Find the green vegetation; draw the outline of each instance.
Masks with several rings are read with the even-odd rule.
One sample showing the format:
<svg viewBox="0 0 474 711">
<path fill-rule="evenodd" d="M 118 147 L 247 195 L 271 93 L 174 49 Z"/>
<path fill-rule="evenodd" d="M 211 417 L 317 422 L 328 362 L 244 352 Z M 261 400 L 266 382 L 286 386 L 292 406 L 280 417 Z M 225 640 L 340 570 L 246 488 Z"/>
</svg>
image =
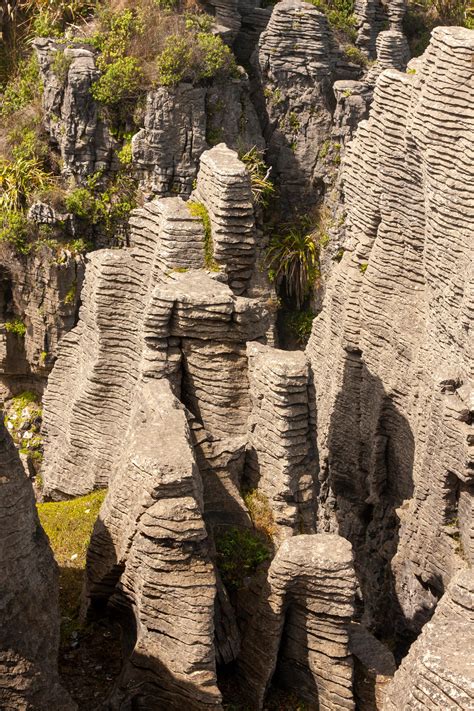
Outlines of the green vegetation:
<svg viewBox="0 0 474 711">
<path fill-rule="evenodd" d="M 5 322 L 5 328 L 7 332 L 15 334 L 23 338 L 26 334 L 26 325 L 20 318 L 16 318 Z"/>
<path fill-rule="evenodd" d="M 17 211 L 26 206 L 29 197 L 34 194 L 45 190 L 52 185 L 52 178 L 50 174 L 45 171 L 41 162 L 36 158 L 19 157 L 13 160 L 9 160 L 4 158 L 0 158 L 0 210 L 11 211 Z"/>
<path fill-rule="evenodd" d="M 64 303 L 65 305 L 69 305 L 74 304 L 76 296 L 77 290 L 77 282 L 78 281 L 74 280 L 71 286 L 66 294 L 64 299 Z"/>
<path fill-rule="evenodd" d="M 213 244 L 211 223 L 207 209 L 204 204 L 198 202 L 188 201 L 186 204 L 191 215 L 200 219 L 204 228 L 204 250 L 205 266 L 212 271 L 220 271 L 219 266 L 215 260 L 214 255 L 214 248 Z"/>
<path fill-rule="evenodd" d="M 271 542 L 276 531 L 272 510 L 267 497 L 256 489 L 253 489 L 244 494 L 243 498 L 248 510 L 253 523 L 257 531 L 261 533 L 267 540 Z"/>
<path fill-rule="evenodd" d="M 266 256 L 269 278 L 275 282 L 278 288 L 284 285 L 287 295 L 295 300 L 297 309 L 301 308 L 317 278 L 319 274 L 319 248 L 315 240 L 316 235 L 307 219 L 302 219 L 299 223 L 292 225 L 273 235 Z"/>
<path fill-rule="evenodd" d="M 352 45 L 344 45 L 344 53 L 349 61 L 362 67 L 366 67 L 368 64 L 368 59 L 366 55 L 358 48 Z"/>
<path fill-rule="evenodd" d="M 364 263 L 359 264 L 359 269 L 362 274 L 366 274 L 365 273 L 368 267 L 368 263 L 364 262 Z"/>
<path fill-rule="evenodd" d="M 186 36 L 172 35 L 167 38 L 164 49 L 157 58 L 158 78 L 160 84 L 167 86 L 175 85 L 182 81 L 186 80 L 194 82 L 219 76 L 230 76 L 236 74 L 236 65 L 234 57 L 230 49 L 224 43 L 221 37 L 204 32 L 195 32 L 193 28 L 188 30 Z"/>
<path fill-rule="evenodd" d="M 217 566 L 221 574 L 224 583 L 229 590 L 235 591 L 242 587 L 246 578 L 254 574 L 258 566 L 270 557 L 269 548 L 251 530 L 232 528 L 216 536 Z"/>
<path fill-rule="evenodd" d="M 289 311 L 284 314 L 285 321 L 285 325 L 288 330 L 296 340 L 300 346 L 305 346 L 311 334 L 312 325 L 315 315 L 311 309 L 306 309 L 299 311 Z"/>
<path fill-rule="evenodd" d="M 345 38 L 352 42 L 355 41 L 357 35 L 356 28 L 357 23 L 354 14 L 354 0 L 306 0 L 326 14 L 329 23 L 334 32 L 339 35 L 341 39 Z"/>
<path fill-rule="evenodd" d="M 27 59 L 22 59 L 19 63 L 17 68 L 11 79 L 6 85 L 0 103 L 0 117 L 5 118 L 13 114 L 22 110 L 32 102 L 40 98 L 42 91 L 42 84 L 40 78 L 39 65 L 35 54 L 31 54 Z"/>
<path fill-rule="evenodd" d="M 419 56 L 424 52 L 429 42 L 432 29 L 439 25 L 457 25 L 466 27 L 474 30 L 474 6 L 471 0 L 409 0 L 403 24 L 405 33 L 409 42 L 412 56 Z"/>
<path fill-rule="evenodd" d="M 64 642 L 75 631 L 80 627 L 79 616 L 86 555 L 93 527 L 100 508 L 106 496 L 106 490 L 100 490 L 83 497 L 67 501 L 42 503 L 37 505 L 40 521 L 48 537 L 57 562 L 60 567 L 60 607 L 62 614 L 62 637 Z"/>
<path fill-rule="evenodd" d="M 70 57 L 66 56 L 64 50 L 57 50 L 54 55 L 52 66 L 52 70 L 55 75 L 61 83 L 65 83 L 71 63 L 72 61 Z"/>
<path fill-rule="evenodd" d="M 252 194 L 255 203 L 267 208 L 270 198 L 275 194 L 275 189 L 273 184 L 269 177 L 271 169 L 267 167 L 263 157 L 263 152 L 259 150 L 255 145 L 252 148 L 244 153 L 240 152 L 239 155 L 240 160 L 244 163 L 250 175 Z"/>
<path fill-rule="evenodd" d="M 136 207 L 136 184 L 130 177 L 121 173 L 111 179 L 104 181 L 100 171 L 87 179 L 85 187 L 79 187 L 73 190 L 65 199 L 66 209 L 81 220 L 93 226 L 99 226 L 108 234 L 113 235 L 118 227 L 128 220 L 131 210 Z"/>
</svg>

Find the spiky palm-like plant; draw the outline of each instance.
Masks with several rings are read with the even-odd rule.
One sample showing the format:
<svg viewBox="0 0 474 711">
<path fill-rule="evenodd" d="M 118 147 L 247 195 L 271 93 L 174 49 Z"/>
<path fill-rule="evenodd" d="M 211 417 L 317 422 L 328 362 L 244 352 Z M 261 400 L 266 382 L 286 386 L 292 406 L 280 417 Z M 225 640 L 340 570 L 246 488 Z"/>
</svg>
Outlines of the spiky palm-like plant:
<svg viewBox="0 0 474 711">
<path fill-rule="evenodd" d="M 284 280 L 288 296 L 294 298 L 297 308 L 301 308 L 307 296 L 319 273 L 319 251 L 314 232 L 308 229 L 304 222 L 298 225 L 290 227 L 283 232 L 273 236 L 266 255 L 270 278 L 274 280 L 279 287 Z"/>
<path fill-rule="evenodd" d="M 35 158 L 24 158 L 22 157 L 12 161 L 5 159 L 0 159 L 0 209 L 8 211 L 15 211 L 20 210 L 26 206 L 27 198 L 33 193 L 42 191 L 50 187 L 52 180 L 51 176 L 44 170 L 40 161 Z"/>
</svg>

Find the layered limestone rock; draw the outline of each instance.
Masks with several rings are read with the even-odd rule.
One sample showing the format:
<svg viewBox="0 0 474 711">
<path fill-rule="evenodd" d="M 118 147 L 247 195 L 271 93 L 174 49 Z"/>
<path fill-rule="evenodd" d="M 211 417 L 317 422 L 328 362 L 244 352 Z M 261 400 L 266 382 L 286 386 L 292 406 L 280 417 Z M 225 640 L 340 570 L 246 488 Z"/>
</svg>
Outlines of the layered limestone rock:
<svg viewBox="0 0 474 711">
<path fill-rule="evenodd" d="M 83 303 L 78 326 L 62 340 L 60 358 L 50 378 L 45 401 L 45 465 L 44 478 L 46 494 L 57 497 L 78 495 L 105 485 L 119 460 L 122 447 L 122 434 L 128 423 L 133 394 L 141 377 L 168 377 L 179 395 L 182 381 L 184 402 L 214 440 L 234 439 L 230 452 L 240 451 L 250 406 L 246 383 L 245 342 L 264 337 L 269 325 L 269 317 L 265 305 L 258 300 L 234 295 L 227 284 L 225 272 L 209 272 L 203 269 L 205 232 L 202 221 L 193 215 L 181 198 L 169 198 L 149 203 L 135 213 L 131 221 L 132 247 L 120 250 L 102 250 L 91 253 L 82 297 Z M 218 256 L 218 247 L 228 239 L 234 254 L 246 253 L 252 221 L 249 179 L 235 153 L 217 146 L 203 158 L 204 172 L 208 160 L 224 178 L 229 167 L 228 189 L 219 194 L 206 177 L 198 179 L 199 195 L 207 203 Z M 236 367 L 242 371 L 242 380 L 235 380 Z M 237 228 L 244 246 L 239 248 Z M 220 373 L 219 381 L 215 379 L 216 368 Z"/>
<path fill-rule="evenodd" d="M 72 711 L 77 708 L 60 685 L 57 669 L 57 659 L 59 644 L 58 572 L 46 535 L 39 522 L 31 483 L 26 476 L 10 436 L 2 423 L 0 427 L 0 562 L 2 573 L 0 592 L 0 707 L 5 711 L 46 711 L 53 708 L 59 711 Z"/>
<path fill-rule="evenodd" d="M 148 93 L 143 127 L 132 139 L 133 160 L 144 190 L 158 196 L 180 195 L 186 198 L 191 193 L 198 171 L 201 154 L 212 145 L 224 140 L 230 147 L 241 150 L 247 150 L 253 146 L 263 147 L 263 141 L 257 116 L 249 97 L 248 82 L 244 79 L 232 79 L 225 82 L 215 82 L 209 87 L 184 83 L 174 87 L 162 87 Z"/>
<path fill-rule="evenodd" d="M 460 28 L 435 28 L 430 46 L 411 75 L 388 69 L 379 78 L 369 120 L 361 123 L 348 151 L 343 171 L 349 237 L 344 255 L 328 281 L 324 310 L 314 323 L 307 353 L 313 365 L 317 403 L 317 430 L 320 465 L 319 530 L 335 530 L 353 542 L 365 602 L 366 618 L 386 634 L 418 631 L 457 570 L 470 555 L 472 518 L 468 518 L 472 500 L 472 339 L 468 338 L 472 309 L 473 150 L 472 127 L 467 119 L 470 111 L 474 33 Z"/>
<path fill-rule="evenodd" d="M 141 711 L 162 708 L 221 709 L 215 674 L 214 622 L 215 575 L 208 553 L 207 534 L 202 517 L 202 485 L 193 452 L 190 433 L 184 409 L 172 394 L 169 384 L 163 379 L 144 382 L 138 392 L 123 443 L 122 456 L 92 535 L 87 562 L 87 592 L 92 605 L 107 604 L 118 613 L 125 627 L 124 652 L 125 664 L 106 708 L 112 709 L 135 708 Z"/>
<path fill-rule="evenodd" d="M 54 362 L 59 341 L 75 322 L 84 270 L 83 258 L 64 251 L 59 256 L 46 246 L 29 255 L 20 255 L 9 244 L 2 244 L 0 251 L 0 362 L 2 374 L 0 379 L 4 396 L 26 388 L 42 391 L 48 374 Z"/>
<path fill-rule="evenodd" d="M 225 272 L 228 277 L 229 284 L 235 293 L 240 294 L 246 290 L 254 269 L 256 254 L 256 231 L 250 177 L 243 163 L 238 159 L 237 155 L 224 144 L 220 144 L 213 149 L 203 154 L 196 189 L 193 198 L 203 203 L 206 207 L 210 223 L 212 245 L 215 261 Z"/>
<path fill-rule="evenodd" d="M 262 98 L 261 115 L 267 117 L 264 136 L 267 142 L 267 158 L 273 169 L 273 175 L 281 189 L 281 197 L 285 206 L 305 205 L 306 209 L 317 201 L 321 196 L 323 168 L 318 160 L 320 150 L 324 142 L 329 138 L 331 127 L 331 103 L 333 99 L 331 89 L 335 59 L 332 53 L 332 39 L 328 23 L 324 14 L 303 0 L 284 0 L 275 5 L 268 25 L 260 36 L 258 47 L 253 59 Z"/>
<path fill-rule="evenodd" d="M 66 47 L 57 41 L 46 38 L 38 38 L 33 42 L 37 54 L 44 88 L 43 95 L 44 125 L 49 135 L 60 151 L 64 173 L 79 179 L 98 171 L 118 170 L 119 163 L 115 152 L 121 146 L 111 135 L 106 125 L 100 116 L 99 108 L 91 93 L 91 85 L 100 76 L 95 64 L 95 53 L 89 46 L 76 44 L 72 47 Z"/>
<path fill-rule="evenodd" d="M 352 661 L 348 646 L 348 626 L 352 616 L 356 583 L 350 543 L 336 535 L 318 534 L 296 536 L 283 542 L 271 564 L 254 616 L 248 624 L 239 659 L 240 687 L 243 698 L 255 709 L 262 709 L 266 691 L 274 673 L 279 683 L 297 690 L 298 697 L 310 701 L 311 707 L 323 711 L 337 711 L 354 708 L 352 693 Z"/>
<path fill-rule="evenodd" d="M 315 422 L 314 401 L 310 380 L 308 362 L 301 351 L 288 352 L 275 349 L 255 343 L 250 343 L 247 350 L 249 362 L 250 391 L 252 400 L 252 411 L 248 425 L 249 433 L 247 448 L 246 477 L 251 485 L 268 499 L 275 524 L 281 537 L 292 535 L 294 531 L 314 532 L 314 525 L 317 473 L 317 465 L 312 437 Z"/>
<path fill-rule="evenodd" d="M 466 711 L 474 707 L 474 664 L 470 652 L 474 644 L 474 576 L 472 570 L 467 570 L 455 575 L 437 608 L 433 617 L 426 625 L 400 666 L 388 690 L 387 697 L 382 707 L 384 711 L 391 711 L 423 709 L 429 711 L 443 709 L 447 711 L 462 709 Z"/>
</svg>

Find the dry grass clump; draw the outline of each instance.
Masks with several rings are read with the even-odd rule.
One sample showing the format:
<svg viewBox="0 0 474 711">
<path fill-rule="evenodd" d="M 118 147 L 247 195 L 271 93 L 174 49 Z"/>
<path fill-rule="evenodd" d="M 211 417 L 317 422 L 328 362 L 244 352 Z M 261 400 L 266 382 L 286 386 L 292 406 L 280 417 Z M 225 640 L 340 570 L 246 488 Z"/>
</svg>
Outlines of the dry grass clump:
<svg viewBox="0 0 474 711">
<path fill-rule="evenodd" d="M 271 541 L 276 533 L 276 528 L 271 507 L 267 497 L 256 489 L 254 489 L 247 492 L 243 497 L 253 523 L 255 527 L 267 540 Z"/>
</svg>

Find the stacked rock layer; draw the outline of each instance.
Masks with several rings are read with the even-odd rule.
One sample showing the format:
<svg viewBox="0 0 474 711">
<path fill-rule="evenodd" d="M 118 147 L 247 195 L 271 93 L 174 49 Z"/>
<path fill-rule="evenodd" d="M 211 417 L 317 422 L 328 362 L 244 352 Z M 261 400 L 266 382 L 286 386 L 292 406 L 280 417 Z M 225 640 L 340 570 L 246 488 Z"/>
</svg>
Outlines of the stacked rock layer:
<svg viewBox="0 0 474 711">
<path fill-rule="evenodd" d="M 387 619 L 394 620 L 395 633 L 417 633 L 457 570 L 471 560 L 472 522 L 472 338 L 468 335 L 472 313 L 472 231 L 474 215 L 472 123 L 459 120 L 459 115 L 469 116 L 474 40 L 473 33 L 459 28 L 438 28 L 415 73 L 403 74 L 389 69 L 379 77 L 369 121 L 362 122 L 348 152 L 343 171 L 350 240 L 342 260 L 327 285 L 325 307 L 315 323 L 307 352 L 313 366 L 317 399 L 317 426 L 320 472 L 319 530 L 336 530 L 353 542 L 368 618 L 387 634 Z"/>
</svg>

